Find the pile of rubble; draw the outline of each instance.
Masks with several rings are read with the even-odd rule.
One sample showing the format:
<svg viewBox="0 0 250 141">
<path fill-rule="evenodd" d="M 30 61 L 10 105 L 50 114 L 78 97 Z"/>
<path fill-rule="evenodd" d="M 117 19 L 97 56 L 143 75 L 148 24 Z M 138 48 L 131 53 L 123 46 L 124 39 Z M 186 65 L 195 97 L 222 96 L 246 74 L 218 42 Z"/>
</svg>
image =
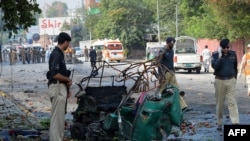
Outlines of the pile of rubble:
<svg viewBox="0 0 250 141">
<path fill-rule="evenodd" d="M 35 117 L 27 110 L 25 108 L 18 104 L 13 102 L 12 98 L 8 96 L 0 90 L 0 140 L 11 140 L 16 139 L 35 140 L 39 140 L 41 141 L 41 139 L 44 135 L 44 140 L 46 140 L 46 134 L 47 127 L 43 126 L 44 124 L 41 123 L 40 120 Z"/>
</svg>

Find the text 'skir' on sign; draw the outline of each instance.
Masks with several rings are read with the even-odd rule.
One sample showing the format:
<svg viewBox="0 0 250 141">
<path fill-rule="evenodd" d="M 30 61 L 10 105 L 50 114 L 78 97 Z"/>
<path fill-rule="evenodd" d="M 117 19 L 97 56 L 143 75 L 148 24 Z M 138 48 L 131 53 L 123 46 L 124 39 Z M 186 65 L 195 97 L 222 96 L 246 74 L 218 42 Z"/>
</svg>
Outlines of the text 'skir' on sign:
<svg viewBox="0 0 250 141">
<path fill-rule="evenodd" d="M 249 140 L 250 134 L 250 125 L 224 125 L 224 140 L 227 141 L 230 139 L 240 139 L 240 141 L 249 141 L 250 139 Z"/>
<path fill-rule="evenodd" d="M 44 28 L 58 28 L 62 26 L 62 22 L 60 21 L 55 20 L 53 21 L 49 19 L 47 20 L 48 19 L 44 19 L 43 21 L 42 19 L 42 23 L 41 27 Z"/>
<path fill-rule="evenodd" d="M 58 35 L 62 30 L 63 25 L 70 25 L 71 17 L 57 17 L 55 18 L 39 18 L 39 29 L 40 33 L 38 34 L 42 35 L 44 34 L 53 35 Z"/>
</svg>

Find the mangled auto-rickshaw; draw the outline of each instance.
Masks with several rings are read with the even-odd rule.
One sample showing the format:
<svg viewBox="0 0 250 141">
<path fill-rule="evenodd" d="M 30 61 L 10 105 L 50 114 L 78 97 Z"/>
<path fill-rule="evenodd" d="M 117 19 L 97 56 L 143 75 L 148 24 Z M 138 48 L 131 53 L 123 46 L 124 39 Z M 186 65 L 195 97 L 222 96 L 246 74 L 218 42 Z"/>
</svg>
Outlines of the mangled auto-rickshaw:
<svg viewBox="0 0 250 141">
<path fill-rule="evenodd" d="M 164 78 L 158 71 L 160 69 L 164 69 L 164 67 L 154 62 L 154 60 L 148 60 L 150 61 L 130 64 L 114 64 L 112 65 L 104 61 L 102 66 L 92 70 L 90 76 L 83 78 L 77 85 L 79 86 L 79 90 L 76 94 L 78 105 L 77 109 L 73 112 L 74 122 L 71 128 L 71 138 L 73 139 L 91 141 L 121 141 L 125 140 L 140 141 L 163 140 L 167 138 L 171 132 L 172 126 L 180 126 L 182 119 L 182 111 L 180 107 L 179 96 L 179 91 L 176 87 L 169 85 L 163 86 L 166 88 L 159 94 L 160 85 Z M 117 74 L 113 73 L 117 70 Z"/>
</svg>

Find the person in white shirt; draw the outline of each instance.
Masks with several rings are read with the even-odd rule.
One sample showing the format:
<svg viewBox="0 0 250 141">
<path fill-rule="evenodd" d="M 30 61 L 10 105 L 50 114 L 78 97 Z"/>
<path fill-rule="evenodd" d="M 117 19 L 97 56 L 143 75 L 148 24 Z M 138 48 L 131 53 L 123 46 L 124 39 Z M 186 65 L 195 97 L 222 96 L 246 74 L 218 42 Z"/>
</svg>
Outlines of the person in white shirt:
<svg viewBox="0 0 250 141">
<path fill-rule="evenodd" d="M 209 72 L 209 68 L 211 60 L 211 54 L 210 50 L 209 50 L 207 45 L 205 45 L 205 48 L 202 52 L 203 62 L 204 72 Z"/>
</svg>

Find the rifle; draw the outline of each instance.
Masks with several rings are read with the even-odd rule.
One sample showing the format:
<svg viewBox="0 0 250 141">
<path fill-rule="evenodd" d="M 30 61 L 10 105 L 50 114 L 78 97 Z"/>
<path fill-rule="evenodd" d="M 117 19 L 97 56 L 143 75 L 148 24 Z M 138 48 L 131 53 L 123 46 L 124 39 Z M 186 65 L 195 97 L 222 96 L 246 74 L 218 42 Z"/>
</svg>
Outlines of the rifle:
<svg viewBox="0 0 250 141">
<path fill-rule="evenodd" d="M 67 70 L 67 76 L 72 78 L 70 79 L 73 80 L 74 70 L 74 69 L 73 67 L 72 74 L 70 70 Z M 65 110 L 65 115 L 67 112 L 67 97 L 66 97 Z M 67 89 L 67 95 L 70 91 L 70 88 L 68 86 Z"/>
</svg>

